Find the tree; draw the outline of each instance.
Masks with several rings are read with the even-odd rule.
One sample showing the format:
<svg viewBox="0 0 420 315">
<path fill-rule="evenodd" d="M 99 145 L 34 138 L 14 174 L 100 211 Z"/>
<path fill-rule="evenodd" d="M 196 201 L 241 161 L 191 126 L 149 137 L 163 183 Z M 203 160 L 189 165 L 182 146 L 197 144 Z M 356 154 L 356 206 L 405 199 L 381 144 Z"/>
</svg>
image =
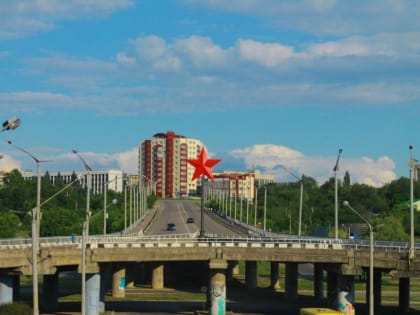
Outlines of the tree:
<svg viewBox="0 0 420 315">
<path fill-rule="evenodd" d="M 19 218 L 16 214 L 8 212 L 4 213 L 0 213 L 0 238 L 11 238 L 16 236 L 16 232 L 18 231 L 20 223 L 20 219 Z"/>
<path fill-rule="evenodd" d="M 346 171 L 344 176 L 343 183 L 343 187 L 347 188 L 351 186 L 351 180 L 350 175 L 348 171 Z"/>
</svg>

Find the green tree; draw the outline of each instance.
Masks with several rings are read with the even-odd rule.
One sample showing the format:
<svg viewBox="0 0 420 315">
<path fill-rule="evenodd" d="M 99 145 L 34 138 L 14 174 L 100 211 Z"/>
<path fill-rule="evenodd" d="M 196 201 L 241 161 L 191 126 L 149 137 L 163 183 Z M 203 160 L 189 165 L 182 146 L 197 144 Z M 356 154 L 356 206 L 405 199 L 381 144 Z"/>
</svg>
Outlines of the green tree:
<svg viewBox="0 0 420 315">
<path fill-rule="evenodd" d="M 20 222 L 20 218 L 15 214 L 6 212 L 7 213 L 0 213 L 0 238 L 12 238 L 16 236 L 16 233 L 19 229 Z"/>
</svg>

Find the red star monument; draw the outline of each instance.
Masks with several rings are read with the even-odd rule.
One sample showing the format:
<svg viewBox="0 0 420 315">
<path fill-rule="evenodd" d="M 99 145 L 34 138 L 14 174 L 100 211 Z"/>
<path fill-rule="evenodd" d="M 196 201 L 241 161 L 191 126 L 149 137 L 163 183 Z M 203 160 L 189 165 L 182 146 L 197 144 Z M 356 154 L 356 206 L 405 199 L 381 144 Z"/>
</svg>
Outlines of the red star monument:
<svg viewBox="0 0 420 315">
<path fill-rule="evenodd" d="M 212 167 L 221 161 L 220 159 L 208 159 L 207 154 L 205 147 L 203 147 L 200 153 L 199 158 L 195 160 L 191 159 L 189 159 L 186 161 L 195 167 L 195 171 L 193 175 L 192 180 L 199 178 L 201 175 L 205 175 L 213 181 L 214 181 L 214 178 L 212 172 Z"/>
</svg>

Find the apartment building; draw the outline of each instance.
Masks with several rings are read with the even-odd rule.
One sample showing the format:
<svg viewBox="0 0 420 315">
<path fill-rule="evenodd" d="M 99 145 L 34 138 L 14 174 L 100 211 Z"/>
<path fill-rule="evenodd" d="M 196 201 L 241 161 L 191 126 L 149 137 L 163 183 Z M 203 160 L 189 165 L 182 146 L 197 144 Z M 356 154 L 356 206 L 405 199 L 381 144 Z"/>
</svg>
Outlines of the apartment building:
<svg viewBox="0 0 420 315">
<path fill-rule="evenodd" d="M 200 140 L 189 138 L 171 131 L 164 133 L 155 133 L 152 138 L 142 141 L 139 146 L 138 163 L 140 185 L 149 185 L 158 197 L 167 198 L 175 198 L 184 196 L 193 195 L 197 192 L 197 187 L 200 183 L 192 179 L 195 168 L 186 161 L 189 159 L 197 159 L 203 145 Z"/>
</svg>

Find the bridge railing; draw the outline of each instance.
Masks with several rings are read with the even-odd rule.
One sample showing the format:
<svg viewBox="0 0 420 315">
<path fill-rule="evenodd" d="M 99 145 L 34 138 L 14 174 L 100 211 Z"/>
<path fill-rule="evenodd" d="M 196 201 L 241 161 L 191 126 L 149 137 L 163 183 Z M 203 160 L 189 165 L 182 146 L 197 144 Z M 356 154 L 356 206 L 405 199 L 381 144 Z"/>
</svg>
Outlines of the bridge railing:
<svg viewBox="0 0 420 315">
<path fill-rule="evenodd" d="M 206 237 L 198 237 L 198 233 L 188 233 L 186 234 L 170 234 L 150 236 L 140 235 L 135 234 L 131 235 L 94 235 L 90 236 L 88 242 L 91 248 L 100 247 L 106 247 L 105 243 L 112 247 L 121 244 L 127 244 L 124 246 L 132 246 L 129 244 L 138 244 L 135 246 L 147 246 L 162 247 L 181 246 L 178 244 L 190 244 L 187 246 L 216 247 L 250 247 L 281 248 L 298 248 L 313 249 L 317 248 L 330 249 L 344 249 L 369 250 L 369 240 L 360 240 L 338 239 L 310 237 L 300 237 L 292 235 L 281 235 L 261 237 L 255 236 L 242 237 L 218 235 L 206 235 Z M 42 237 L 40 240 L 41 248 L 64 246 L 81 247 L 81 236 L 74 236 L 54 237 Z M 409 242 L 391 241 L 380 241 L 378 240 L 374 242 L 375 251 L 391 251 L 408 252 L 409 248 Z M 0 250 L 5 249 L 22 249 L 32 247 L 32 238 L 21 238 L 19 239 L 0 239 Z M 416 244 L 416 250 L 420 250 L 420 244 Z"/>
</svg>

